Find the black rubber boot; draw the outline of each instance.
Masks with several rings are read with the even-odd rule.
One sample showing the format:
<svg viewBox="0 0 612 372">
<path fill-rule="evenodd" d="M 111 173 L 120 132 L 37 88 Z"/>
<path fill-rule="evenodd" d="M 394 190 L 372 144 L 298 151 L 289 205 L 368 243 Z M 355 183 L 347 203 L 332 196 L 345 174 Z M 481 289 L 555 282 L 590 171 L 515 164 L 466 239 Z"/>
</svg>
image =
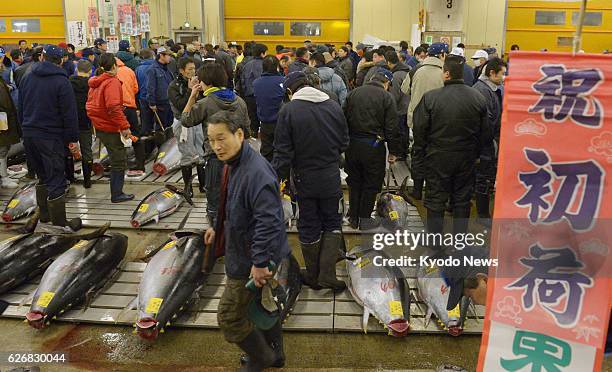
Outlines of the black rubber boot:
<svg viewBox="0 0 612 372">
<path fill-rule="evenodd" d="M 181 167 L 183 182 L 184 180 L 184 190 L 187 195 L 191 198 L 193 197 L 192 178 L 192 167 L 191 165 L 189 166 L 185 166 Z"/>
<path fill-rule="evenodd" d="M 424 183 L 424 179 L 414 179 L 413 182 L 413 191 L 408 195 L 411 197 L 415 200 L 420 200 L 422 199 L 422 195 Z"/>
<path fill-rule="evenodd" d="M 64 227 L 68 226 L 73 230 L 71 231 L 76 231 L 80 229 L 82 225 L 82 222 L 80 218 L 76 218 L 68 222 L 66 218 L 66 211 L 65 194 L 53 199 L 49 199 L 47 202 L 49 214 L 51 221 L 54 226 Z"/>
<path fill-rule="evenodd" d="M 50 218 L 48 208 L 47 202 L 48 194 L 46 186 L 42 185 L 36 185 L 35 189 L 36 191 L 36 198 L 37 204 L 39 211 L 39 221 L 42 223 L 46 223 L 50 222 Z"/>
<path fill-rule="evenodd" d="M 306 270 L 302 271 L 302 282 L 313 289 L 318 290 L 322 288 L 318 283 L 319 274 L 320 270 L 319 265 L 319 259 L 321 243 L 321 240 L 313 243 L 304 243 L 300 242 L 300 244 L 306 268 Z"/>
<path fill-rule="evenodd" d="M 270 367 L 276 362 L 276 356 L 274 351 L 267 342 L 263 332 L 256 328 L 243 340 L 237 344 L 248 356 L 248 362 L 241 367 L 238 371 L 250 371 L 257 372 Z"/>
<path fill-rule="evenodd" d="M 491 227 L 490 203 L 490 199 L 488 194 L 475 193 L 475 197 L 476 205 L 478 216 L 478 222 L 482 225 L 487 227 Z"/>
<path fill-rule="evenodd" d="M 196 167 L 197 175 L 199 183 L 199 189 L 200 193 L 204 193 L 205 192 L 206 176 L 205 169 L 205 165 L 203 164 L 198 164 Z"/>
<path fill-rule="evenodd" d="M 468 205 L 467 207 L 457 208 L 456 206 L 453 210 L 453 234 L 463 234 L 467 233 L 470 214 L 470 206 Z"/>
<path fill-rule="evenodd" d="M 282 325 L 279 320 L 271 329 L 263 331 L 265 339 L 273 350 L 275 355 L 275 362 L 270 366 L 276 368 L 283 368 L 285 364 L 285 355 L 283 346 L 282 329 Z M 241 365 L 245 365 L 249 363 L 250 358 L 247 354 L 243 354 L 240 359 Z"/>
<path fill-rule="evenodd" d="M 319 263 L 319 271 L 318 282 L 321 287 L 326 288 L 330 288 L 335 291 L 343 291 L 346 287 L 346 283 L 336 278 L 336 263 L 339 255 L 340 255 L 344 245 L 342 233 L 338 232 L 325 232 L 322 237 L 320 246 Z"/>
<path fill-rule="evenodd" d="M 124 178 L 125 174 L 124 171 L 111 171 L 110 176 L 111 200 L 112 203 L 119 203 L 128 201 L 133 200 L 135 196 L 132 194 L 127 194 L 123 193 Z"/>
<path fill-rule="evenodd" d="M 134 152 L 136 160 L 136 165 L 135 169 L 145 172 L 145 160 L 146 156 L 145 149 L 145 143 L 140 140 L 134 143 L 133 144 Z"/>
<path fill-rule="evenodd" d="M 84 162 L 82 163 L 83 183 L 83 187 L 87 189 L 91 188 L 92 186 L 91 177 L 93 165 L 93 162 Z"/>
</svg>

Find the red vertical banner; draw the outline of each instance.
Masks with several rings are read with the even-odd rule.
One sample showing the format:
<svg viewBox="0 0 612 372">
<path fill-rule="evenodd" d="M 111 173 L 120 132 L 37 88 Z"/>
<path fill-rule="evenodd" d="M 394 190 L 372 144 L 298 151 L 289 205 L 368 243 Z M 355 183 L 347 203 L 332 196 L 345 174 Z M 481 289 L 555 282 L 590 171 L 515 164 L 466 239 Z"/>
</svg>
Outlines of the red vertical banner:
<svg viewBox="0 0 612 372">
<path fill-rule="evenodd" d="M 612 57 L 600 55 L 524 52 L 510 54 L 509 77 L 506 81 L 505 89 L 491 256 L 498 258 L 499 266 L 490 269 L 485 322 L 478 366 L 478 371 L 601 371 L 611 305 L 612 182 Z"/>
<path fill-rule="evenodd" d="M 88 21 L 88 25 L 90 28 L 93 27 L 99 27 L 99 18 L 98 11 L 96 7 L 88 7 L 88 18 L 87 16 Z"/>
</svg>

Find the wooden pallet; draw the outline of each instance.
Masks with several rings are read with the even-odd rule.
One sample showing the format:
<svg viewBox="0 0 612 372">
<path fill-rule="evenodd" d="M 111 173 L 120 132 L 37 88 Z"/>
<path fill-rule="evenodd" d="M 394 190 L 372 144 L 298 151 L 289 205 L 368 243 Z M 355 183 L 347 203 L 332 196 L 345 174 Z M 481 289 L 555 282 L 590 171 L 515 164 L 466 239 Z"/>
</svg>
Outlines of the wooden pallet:
<svg viewBox="0 0 612 372">
<path fill-rule="evenodd" d="M 348 332 L 361 332 L 362 309 L 352 298 L 348 290 L 335 295 L 331 290 L 323 290 L 315 291 L 304 286 L 291 314 L 284 325 L 285 331 Z M 75 308 L 58 317 L 58 321 L 83 323 L 132 325 L 137 317 L 137 310 L 125 310 L 126 306 L 137 296 L 138 287 L 146 264 L 138 262 L 129 262 L 122 267 L 119 274 L 92 302 L 89 309 Z M 196 328 L 218 328 L 217 317 L 217 307 L 226 282 L 223 264 L 217 263 L 206 285 L 200 292 L 200 300 L 187 309 L 173 324 L 173 326 Z M 23 319 L 29 308 L 31 301 L 24 301 L 24 306 L 19 306 L 20 302 L 29 296 L 37 287 L 40 280 L 40 276 L 21 286 L 7 294 L 0 296 L 0 300 L 10 303 L 2 317 Z M 433 320 L 428 327 L 424 327 L 424 311 L 421 303 L 412 303 L 411 308 L 411 333 L 444 333 Z M 470 317 L 465 324 L 465 333 L 482 333 L 483 309 L 478 309 L 478 317 Z M 381 333 L 387 331 L 372 317 L 368 325 L 368 332 Z M 346 269 L 339 263 L 337 277 L 346 279 Z M 417 290 L 411 287 L 411 291 Z"/>
</svg>

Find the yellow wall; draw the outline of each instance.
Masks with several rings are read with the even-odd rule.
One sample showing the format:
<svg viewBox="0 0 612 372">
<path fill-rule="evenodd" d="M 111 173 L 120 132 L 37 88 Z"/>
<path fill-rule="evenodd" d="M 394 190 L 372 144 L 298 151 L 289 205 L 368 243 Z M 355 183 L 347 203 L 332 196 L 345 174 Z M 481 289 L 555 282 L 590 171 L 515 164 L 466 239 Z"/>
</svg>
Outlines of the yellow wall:
<svg viewBox="0 0 612 372">
<path fill-rule="evenodd" d="M 572 50 L 572 46 L 557 46 L 557 37 L 573 37 L 576 28 L 572 23 L 572 13 L 579 10 L 580 2 L 538 1 L 521 1 L 509 0 L 506 44 L 508 48 L 513 44 L 518 44 L 522 50 L 539 50 L 546 47 L 549 51 L 564 51 L 568 52 Z M 612 0 L 590 0 L 587 7 L 587 11 L 603 12 L 602 26 L 584 26 L 583 30 L 582 49 L 587 52 L 600 53 L 605 49 L 612 49 Z M 566 11 L 565 25 L 535 25 L 535 14 L 537 10 Z"/>
<path fill-rule="evenodd" d="M 21 39 L 26 39 L 29 44 L 35 43 L 56 43 L 62 41 L 65 36 L 65 29 L 62 0 L 52 0 L 36 1 L 36 6 L 27 1 L 16 1 L 0 0 L 0 18 L 6 21 L 6 32 L 0 33 L 0 45 L 15 44 Z M 12 32 L 11 21 L 16 18 L 21 19 L 40 19 L 40 32 L 34 33 L 20 33 Z"/>
</svg>

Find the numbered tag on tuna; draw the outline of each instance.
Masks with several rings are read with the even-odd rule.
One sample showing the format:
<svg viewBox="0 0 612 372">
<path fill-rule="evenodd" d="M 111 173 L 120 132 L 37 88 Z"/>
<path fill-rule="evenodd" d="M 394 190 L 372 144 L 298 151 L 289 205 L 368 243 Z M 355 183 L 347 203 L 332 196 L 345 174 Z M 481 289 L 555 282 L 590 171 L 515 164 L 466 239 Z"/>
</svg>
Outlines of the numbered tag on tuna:
<svg viewBox="0 0 612 372">
<path fill-rule="evenodd" d="M 149 205 L 147 204 L 143 204 L 138 208 L 138 212 L 143 213 L 147 211 L 149 207 Z"/>
<path fill-rule="evenodd" d="M 284 194 L 283 197 L 285 200 L 291 201 L 291 197 L 288 195 Z"/>
<path fill-rule="evenodd" d="M 430 274 L 438 271 L 438 268 L 435 266 L 428 266 L 430 267 L 426 267 L 425 270 L 426 274 Z"/>
<path fill-rule="evenodd" d="M 162 193 L 162 197 L 163 196 L 166 198 L 171 198 L 175 196 L 176 195 L 172 192 L 170 191 L 166 191 Z"/>
<path fill-rule="evenodd" d="M 364 258 L 366 259 L 361 259 L 355 264 L 360 268 L 362 268 L 366 266 L 371 263 L 370 259 L 368 258 Z"/>
<path fill-rule="evenodd" d="M 390 314 L 396 316 L 402 316 L 403 318 L 403 310 L 402 305 L 400 301 L 389 301 L 389 306 Z"/>
<path fill-rule="evenodd" d="M 448 317 L 451 318 L 460 318 L 461 315 L 460 310 L 459 304 L 457 304 L 457 305 L 454 309 L 447 311 Z"/>
<path fill-rule="evenodd" d="M 85 240 L 82 240 L 78 242 L 72 247 L 74 249 L 78 249 L 83 247 L 89 242 Z"/>
<path fill-rule="evenodd" d="M 42 293 L 37 302 L 37 305 L 43 307 L 48 307 L 49 304 L 53 298 L 55 294 L 54 292 L 50 292 L 46 291 Z"/>
<path fill-rule="evenodd" d="M 15 208 L 20 202 L 20 200 L 18 199 L 13 199 L 15 200 L 11 200 L 8 205 L 7 208 Z"/>
<path fill-rule="evenodd" d="M 153 313 L 157 314 L 158 313 L 160 308 L 163 301 L 163 299 L 162 298 L 158 298 L 152 297 L 154 298 L 150 298 L 145 309 L 146 313 Z"/>
<path fill-rule="evenodd" d="M 393 194 L 392 197 L 395 200 L 399 201 L 403 201 L 403 198 L 401 196 Z"/>
<path fill-rule="evenodd" d="M 164 157 L 166 153 L 164 152 L 160 152 L 158 155 L 158 159 L 160 159 Z"/>
<path fill-rule="evenodd" d="M 165 250 L 169 249 L 175 246 L 177 242 L 178 241 L 172 240 L 174 241 L 171 241 L 164 245 L 165 246 L 161 249 L 162 251 Z"/>
<path fill-rule="evenodd" d="M 398 220 L 399 219 L 399 215 L 397 211 L 391 211 L 390 213 L 389 211 L 389 216 L 392 221 Z"/>
</svg>

